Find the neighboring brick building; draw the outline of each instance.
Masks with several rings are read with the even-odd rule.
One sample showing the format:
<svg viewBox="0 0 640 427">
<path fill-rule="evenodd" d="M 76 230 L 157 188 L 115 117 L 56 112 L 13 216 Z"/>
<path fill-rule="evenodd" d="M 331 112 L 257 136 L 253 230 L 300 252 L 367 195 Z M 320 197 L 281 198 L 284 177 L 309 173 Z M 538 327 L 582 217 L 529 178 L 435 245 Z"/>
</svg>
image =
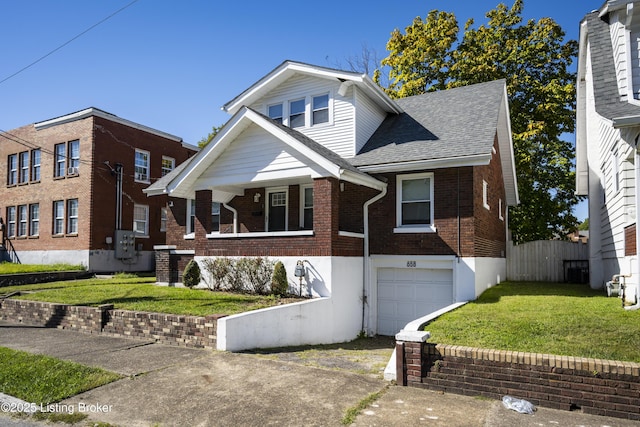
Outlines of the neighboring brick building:
<svg viewBox="0 0 640 427">
<path fill-rule="evenodd" d="M 181 138 L 129 121 L 95 108 L 88 109 L 0 133 L 0 174 L 6 182 L 0 186 L 0 218 L 2 222 L 0 257 L 16 259 L 23 263 L 62 263 L 83 264 L 89 271 L 150 271 L 154 269 L 153 245 L 165 243 L 166 197 L 149 198 L 141 191 L 194 154 L 198 149 L 183 143 Z M 128 242 L 126 250 L 120 243 L 124 238 Z"/>
<path fill-rule="evenodd" d="M 281 334 L 262 346 L 352 340 L 359 331 L 393 336 L 410 321 L 461 301 L 471 300 L 506 277 L 507 207 L 518 203 L 518 196 L 505 80 L 501 80 L 406 98 L 393 101 L 365 75 L 286 61 L 223 107 L 232 116 L 210 144 L 185 164 L 144 191 L 151 195 L 170 196 L 167 245 L 158 249 L 163 266 L 157 280 L 172 283 L 180 276 L 178 269 L 191 253 L 196 260 L 215 257 L 264 256 L 284 262 L 293 290 L 298 288 L 295 267 L 301 260 L 305 266 L 304 287 L 308 294 L 331 298 L 331 308 L 321 312 L 322 329 L 312 323 L 285 339 L 280 326 L 270 325 Z M 263 332 L 271 327 L 263 318 L 247 323 L 246 340 L 264 339 L 265 333 L 254 337 L 250 325 L 260 323 Z M 312 319 L 315 313 L 311 310 L 291 319 Z"/>
</svg>

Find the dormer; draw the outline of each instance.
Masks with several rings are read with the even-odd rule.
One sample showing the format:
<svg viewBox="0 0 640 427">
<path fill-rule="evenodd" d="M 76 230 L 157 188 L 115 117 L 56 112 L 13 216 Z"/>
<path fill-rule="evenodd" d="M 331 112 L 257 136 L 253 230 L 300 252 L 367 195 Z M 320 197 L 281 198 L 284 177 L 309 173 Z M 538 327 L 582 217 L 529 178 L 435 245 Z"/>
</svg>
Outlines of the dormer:
<svg viewBox="0 0 640 427">
<path fill-rule="evenodd" d="M 223 110 L 233 115 L 245 105 L 280 123 L 299 131 L 344 158 L 350 158 L 356 155 L 379 126 L 389 114 L 400 114 L 403 110 L 392 100 L 365 74 L 343 71 L 291 61 L 285 61 L 272 71 L 222 107 Z"/>
</svg>

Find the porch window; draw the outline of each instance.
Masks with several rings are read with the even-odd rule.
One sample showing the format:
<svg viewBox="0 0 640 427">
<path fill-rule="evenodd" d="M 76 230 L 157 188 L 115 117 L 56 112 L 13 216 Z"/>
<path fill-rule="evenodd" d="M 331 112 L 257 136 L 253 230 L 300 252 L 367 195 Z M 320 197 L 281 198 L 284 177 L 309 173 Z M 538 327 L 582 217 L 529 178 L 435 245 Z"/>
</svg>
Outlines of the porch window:
<svg viewBox="0 0 640 427">
<path fill-rule="evenodd" d="M 195 232 L 196 200 L 194 199 L 190 199 L 187 205 L 187 220 L 188 218 L 186 234 L 196 233 Z"/>
<path fill-rule="evenodd" d="M 490 210 L 490 206 L 488 202 L 488 184 L 487 182 L 483 180 L 483 205 L 485 209 Z"/>
<path fill-rule="evenodd" d="M 212 202 L 211 223 L 211 232 L 219 232 L 220 230 L 220 203 L 216 202 Z"/>
<path fill-rule="evenodd" d="M 313 229 L 313 185 L 301 187 L 301 212 L 300 225 L 301 229 L 308 230 Z"/>
<path fill-rule="evenodd" d="M 433 173 L 424 173 L 422 174 L 399 175 L 397 178 L 397 200 L 396 213 L 397 219 L 395 232 L 405 233 L 434 231 L 433 224 Z"/>
<path fill-rule="evenodd" d="M 160 232 L 166 232 L 167 226 L 168 211 L 167 208 L 161 208 L 160 215 Z"/>
</svg>

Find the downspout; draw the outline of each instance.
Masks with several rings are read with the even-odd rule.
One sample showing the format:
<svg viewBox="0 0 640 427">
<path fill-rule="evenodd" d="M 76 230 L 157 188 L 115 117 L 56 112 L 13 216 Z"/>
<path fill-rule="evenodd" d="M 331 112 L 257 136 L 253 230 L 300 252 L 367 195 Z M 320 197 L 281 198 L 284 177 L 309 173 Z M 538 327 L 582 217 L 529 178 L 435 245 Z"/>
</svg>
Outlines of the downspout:
<svg viewBox="0 0 640 427">
<path fill-rule="evenodd" d="M 640 154 L 638 151 L 637 137 L 636 140 L 636 146 L 634 155 L 635 169 L 635 198 L 636 220 L 636 269 L 640 278 L 640 253 L 639 249 L 640 237 L 640 230 L 638 218 L 639 213 L 640 201 Z M 640 309 L 640 299 L 638 294 L 640 290 L 640 283 L 636 282 L 636 291 L 635 295 L 636 299 L 636 303 L 631 306 L 624 306 L 625 310 L 636 310 Z M 625 302 L 623 298 L 623 304 Z"/>
<path fill-rule="evenodd" d="M 222 204 L 226 209 L 230 210 L 233 214 L 233 233 L 236 234 L 237 234 L 237 222 L 238 214 L 237 210 L 233 208 L 225 203 L 222 203 Z"/>
<path fill-rule="evenodd" d="M 385 183 L 380 193 L 367 201 L 363 204 L 364 226 L 364 242 L 363 265 L 363 278 L 362 301 L 362 326 L 361 331 L 365 332 L 365 309 L 367 302 L 367 285 L 370 281 L 369 274 L 370 270 L 369 249 L 369 229 L 368 210 L 370 205 L 383 198 L 387 193 L 387 186 Z"/>
</svg>

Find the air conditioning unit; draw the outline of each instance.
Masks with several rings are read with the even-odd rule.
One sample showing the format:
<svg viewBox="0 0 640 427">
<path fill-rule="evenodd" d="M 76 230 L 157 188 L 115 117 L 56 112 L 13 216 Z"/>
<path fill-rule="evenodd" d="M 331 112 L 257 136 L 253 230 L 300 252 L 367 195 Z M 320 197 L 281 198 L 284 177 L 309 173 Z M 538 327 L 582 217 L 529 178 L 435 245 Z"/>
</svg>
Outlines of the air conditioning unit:
<svg viewBox="0 0 640 427">
<path fill-rule="evenodd" d="M 77 167 L 69 167 L 67 171 L 67 174 L 70 175 L 77 175 L 79 172 L 79 168 Z"/>
</svg>

